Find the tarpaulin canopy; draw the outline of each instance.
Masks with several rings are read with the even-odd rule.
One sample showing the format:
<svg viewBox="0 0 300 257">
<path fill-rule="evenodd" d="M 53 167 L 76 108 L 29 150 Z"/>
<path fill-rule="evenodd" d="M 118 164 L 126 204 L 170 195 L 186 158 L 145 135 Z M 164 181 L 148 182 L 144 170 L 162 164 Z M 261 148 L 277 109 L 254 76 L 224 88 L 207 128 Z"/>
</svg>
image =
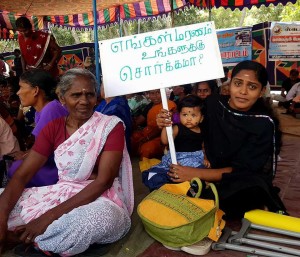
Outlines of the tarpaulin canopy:
<svg viewBox="0 0 300 257">
<path fill-rule="evenodd" d="M 0 0 L 0 10 L 3 10 L 20 14 L 25 14 L 31 16 L 33 15 L 38 16 L 44 16 L 65 15 L 85 13 L 92 12 L 93 10 L 92 0 Z M 295 2 L 295 0 L 222 0 L 187 0 L 182 2 L 185 4 L 189 3 L 200 7 L 207 6 L 209 1 L 211 2 L 211 6 L 220 7 L 220 6 L 232 8 L 239 8 L 264 5 L 283 3 L 284 5 L 288 2 Z M 119 7 L 126 6 L 134 8 L 134 3 L 141 3 L 147 9 L 150 4 L 160 1 L 134 0 L 97 0 L 97 10 L 102 10 Z M 170 5 L 171 0 L 163 0 L 163 6 Z M 181 2 L 175 0 L 172 2 Z"/>
<path fill-rule="evenodd" d="M 35 29 L 41 29 L 45 27 L 45 23 L 49 22 L 55 25 L 60 26 L 80 28 L 93 27 L 94 23 L 92 0 L 84 0 L 76 1 L 71 0 L 67 1 L 46 0 L 34 0 L 30 1 L 18 0 L 14 1 L 0 0 L 0 39 L 11 39 L 15 38 L 14 32 L 8 30 L 15 30 L 15 20 L 19 17 L 25 14 L 31 21 Z M 119 1 L 115 0 L 109 1 L 97 0 L 97 25 L 100 26 L 117 22 L 121 20 L 144 18 L 149 17 L 166 14 L 172 11 L 171 5 L 169 0 L 135 0 Z M 190 4 L 184 0 L 173 0 L 173 10 L 176 10 Z"/>
<path fill-rule="evenodd" d="M 93 8 L 93 0 L 36 0 L 0 0 L 0 39 L 9 39 L 15 37 L 14 32 L 8 30 L 15 30 L 15 21 L 19 16 L 24 15 L 31 19 L 32 23 L 36 29 L 42 29 L 48 21 L 57 26 L 74 27 L 76 28 L 93 27 L 94 23 Z M 273 4 L 276 5 L 280 3 L 284 5 L 288 2 L 296 3 L 296 0 L 97 0 L 97 25 L 101 26 L 117 22 L 120 20 L 126 20 L 144 18 L 167 14 L 174 10 L 193 5 L 201 8 L 220 7 L 230 8 L 232 9 L 237 8 L 241 9 L 245 7 L 257 6 Z M 173 8 L 170 7 L 173 2 Z"/>
<path fill-rule="evenodd" d="M 0 0 L 0 10 L 4 10 L 20 14 L 26 14 L 30 16 L 34 15 L 38 16 L 74 14 L 89 12 L 93 11 L 93 0 Z M 102 10 L 123 5 L 130 3 L 139 2 L 142 0 L 97 0 L 97 10 Z"/>
<path fill-rule="evenodd" d="M 165 14 L 171 11 L 170 1 L 166 0 L 127 1 L 119 6 L 115 3 L 124 1 L 111 1 L 111 5 L 107 5 L 106 1 L 97 0 L 97 13 L 97 25 L 103 25 L 116 22 L 120 19 L 124 20 L 129 19 L 134 19 Z M 93 26 L 94 22 L 93 16 L 92 5 L 91 1 L 84 1 L 90 3 L 89 8 L 87 4 L 81 6 L 81 8 L 77 5 L 82 2 L 82 1 L 74 2 L 75 7 L 68 9 L 71 1 L 61 1 L 56 12 L 49 10 L 41 4 L 42 0 L 36 2 L 40 2 L 40 9 L 37 8 L 37 3 L 35 8 L 38 11 L 31 13 L 32 7 L 29 8 L 25 16 L 32 17 L 32 21 L 40 28 L 44 25 L 42 21 L 50 22 L 54 24 L 63 26 L 84 27 Z M 26 8 L 21 8 L 22 6 L 18 8 L 11 6 L 11 4 L 5 4 L 6 0 L 0 2 L 0 10 L 5 10 L 0 15 L 0 25 L 2 28 L 15 29 L 15 20 L 17 17 L 25 14 L 25 12 L 21 12 Z M 173 9 L 176 10 L 190 4 L 184 0 L 173 0 Z M 57 5 L 54 3 L 59 1 L 47 1 Z M 106 2 L 99 6 L 99 2 Z M 18 2 L 29 2 L 27 1 L 17 1 Z M 18 6 L 16 2 L 14 6 Z M 6 1 L 9 3 L 12 1 Z"/>
</svg>

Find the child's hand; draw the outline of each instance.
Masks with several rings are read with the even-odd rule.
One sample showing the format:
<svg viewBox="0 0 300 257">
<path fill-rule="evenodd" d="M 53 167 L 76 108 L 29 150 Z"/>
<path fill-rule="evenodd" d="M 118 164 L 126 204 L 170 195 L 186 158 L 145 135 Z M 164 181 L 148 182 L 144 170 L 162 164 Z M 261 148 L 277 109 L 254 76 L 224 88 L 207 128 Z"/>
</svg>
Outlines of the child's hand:
<svg viewBox="0 0 300 257">
<path fill-rule="evenodd" d="M 211 168 L 211 166 L 210 162 L 206 159 L 204 159 L 203 163 L 206 168 Z"/>
</svg>

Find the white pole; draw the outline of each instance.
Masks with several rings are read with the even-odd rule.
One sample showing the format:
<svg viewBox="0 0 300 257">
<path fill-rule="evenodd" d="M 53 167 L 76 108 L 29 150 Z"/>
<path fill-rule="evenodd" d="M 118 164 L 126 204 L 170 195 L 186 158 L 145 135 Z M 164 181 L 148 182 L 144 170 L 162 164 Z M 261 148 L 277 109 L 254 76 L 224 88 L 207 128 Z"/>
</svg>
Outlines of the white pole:
<svg viewBox="0 0 300 257">
<path fill-rule="evenodd" d="M 172 127 L 170 126 L 171 127 L 166 127 L 167 136 L 169 145 L 169 149 L 170 153 L 171 156 L 172 164 L 177 164 L 176 153 L 174 144 L 173 135 Z M 166 92 L 165 88 L 161 88 L 160 91 L 161 95 L 162 103 L 164 109 L 168 110 L 168 104 Z"/>
</svg>

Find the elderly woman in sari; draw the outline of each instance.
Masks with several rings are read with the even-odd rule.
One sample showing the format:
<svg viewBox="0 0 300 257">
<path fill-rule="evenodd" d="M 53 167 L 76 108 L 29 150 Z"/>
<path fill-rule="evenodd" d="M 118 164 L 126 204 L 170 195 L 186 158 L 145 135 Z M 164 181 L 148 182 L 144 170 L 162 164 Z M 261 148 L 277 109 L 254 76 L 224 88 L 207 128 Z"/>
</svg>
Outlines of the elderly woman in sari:
<svg viewBox="0 0 300 257">
<path fill-rule="evenodd" d="M 24 243 L 34 243 L 39 250 L 56 253 L 62 256 L 71 256 L 83 252 L 92 244 L 105 244 L 119 240 L 129 231 L 131 223 L 130 218 L 133 208 L 133 196 L 132 169 L 128 153 L 125 146 L 124 125 L 117 117 L 104 115 L 93 111 L 96 101 L 96 80 L 93 74 L 86 70 L 76 68 L 68 71 L 62 76 L 57 89 L 61 103 L 67 107 L 69 115 L 52 121 L 43 128 L 30 152 L 5 189 L 0 191 L 0 252 L 4 245 L 5 239 L 13 233 Z M 40 167 L 46 162 L 48 157 L 54 151 L 60 181 L 53 185 L 35 188 L 25 188 L 26 184 Z"/>
</svg>

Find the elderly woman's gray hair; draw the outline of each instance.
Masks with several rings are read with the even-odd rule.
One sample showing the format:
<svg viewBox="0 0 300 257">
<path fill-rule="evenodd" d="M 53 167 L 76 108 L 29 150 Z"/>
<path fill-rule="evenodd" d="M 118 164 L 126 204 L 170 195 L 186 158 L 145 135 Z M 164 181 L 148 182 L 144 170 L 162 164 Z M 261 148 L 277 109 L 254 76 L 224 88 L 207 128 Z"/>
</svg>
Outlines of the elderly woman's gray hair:
<svg viewBox="0 0 300 257">
<path fill-rule="evenodd" d="M 67 70 L 61 77 L 59 82 L 57 86 L 56 92 L 59 97 L 64 96 L 64 95 L 72 86 L 75 80 L 79 78 L 77 77 L 81 77 L 85 78 L 90 81 L 91 84 L 95 89 L 96 90 L 98 86 L 98 83 L 95 76 L 89 71 L 85 69 L 81 68 L 73 68 L 68 70 Z"/>
</svg>

